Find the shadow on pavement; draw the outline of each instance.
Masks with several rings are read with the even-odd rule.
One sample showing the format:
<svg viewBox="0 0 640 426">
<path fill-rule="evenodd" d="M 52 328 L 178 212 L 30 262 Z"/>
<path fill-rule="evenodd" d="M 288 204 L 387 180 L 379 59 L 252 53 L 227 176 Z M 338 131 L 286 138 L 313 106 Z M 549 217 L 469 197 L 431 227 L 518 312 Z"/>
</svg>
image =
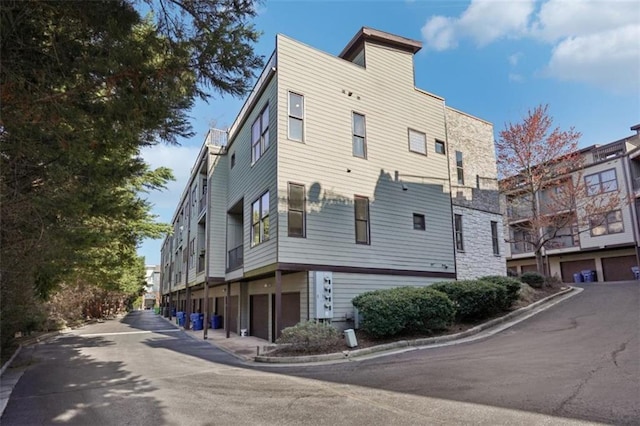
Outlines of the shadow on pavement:
<svg viewBox="0 0 640 426">
<path fill-rule="evenodd" d="M 143 377 L 133 375 L 123 367 L 123 363 L 114 361 L 105 362 L 98 361 L 86 353 L 86 349 L 107 347 L 115 344 L 100 337 L 87 337 L 71 336 L 61 337 L 50 343 L 26 347 L 15 360 L 10 369 L 23 369 L 24 373 L 12 392 L 11 397 L 2 417 L 0 423 L 10 425 L 54 424 L 58 423 L 84 425 L 97 424 L 117 424 L 114 420 L 120 415 L 131 415 L 129 422 L 140 416 L 139 409 L 144 407 L 145 424 L 163 424 L 162 406 L 159 401 L 148 394 L 156 389 Z M 112 410 L 112 406 L 118 406 L 117 413 Z"/>
</svg>

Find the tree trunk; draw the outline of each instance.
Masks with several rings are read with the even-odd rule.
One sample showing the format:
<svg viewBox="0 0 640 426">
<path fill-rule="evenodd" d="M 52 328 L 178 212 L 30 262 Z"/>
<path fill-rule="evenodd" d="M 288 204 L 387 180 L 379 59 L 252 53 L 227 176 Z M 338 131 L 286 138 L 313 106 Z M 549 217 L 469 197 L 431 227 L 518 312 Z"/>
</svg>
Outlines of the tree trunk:
<svg viewBox="0 0 640 426">
<path fill-rule="evenodd" d="M 541 250 L 541 248 L 538 248 L 535 253 L 537 272 L 543 276 L 547 274 L 545 274 L 545 269 L 543 256 Z"/>
</svg>

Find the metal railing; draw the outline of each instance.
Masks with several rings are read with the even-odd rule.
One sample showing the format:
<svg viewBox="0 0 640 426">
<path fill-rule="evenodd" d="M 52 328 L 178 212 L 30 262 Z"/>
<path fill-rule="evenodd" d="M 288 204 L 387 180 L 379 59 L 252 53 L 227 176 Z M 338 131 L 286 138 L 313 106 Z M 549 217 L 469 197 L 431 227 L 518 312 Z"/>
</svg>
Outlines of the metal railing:
<svg viewBox="0 0 640 426">
<path fill-rule="evenodd" d="M 237 269 L 243 265 L 243 247 L 242 245 L 228 251 L 228 265 L 227 270 L 230 271 Z"/>
</svg>

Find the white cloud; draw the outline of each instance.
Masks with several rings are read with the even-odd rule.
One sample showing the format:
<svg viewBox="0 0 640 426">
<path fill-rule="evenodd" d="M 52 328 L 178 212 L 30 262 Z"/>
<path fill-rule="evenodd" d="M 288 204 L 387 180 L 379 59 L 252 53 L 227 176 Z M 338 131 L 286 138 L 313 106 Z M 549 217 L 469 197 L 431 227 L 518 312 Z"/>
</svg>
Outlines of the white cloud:
<svg viewBox="0 0 640 426">
<path fill-rule="evenodd" d="M 508 57 L 509 64 L 513 67 L 514 67 L 519 64 L 520 59 L 524 56 L 522 52 L 518 52 L 513 54 Z"/>
<path fill-rule="evenodd" d="M 624 27 L 585 36 L 573 37 L 562 40 L 553 50 L 551 58 L 546 71 L 548 75 L 564 80 L 580 81 L 611 89 L 618 92 L 636 91 L 640 89 L 640 25 L 629 25 Z"/>
<path fill-rule="evenodd" d="M 619 92 L 636 90 L 640 85 L 640 8 L 635 0 L 548 0 L 540 3 L 537 9 L 533 0 L 511 1 L 472 0 L 468 7 L 457 17 L 434 16 L 430 18 L 421 30 L 427 47 L 438 51 L 455 48 L 462 39 L 469 39 L 481 47 L 499 39 L 510 38 L 527 38 L 539 41 L 549 46 L 550 61 L 544 70 L 543 75 L 564 80 L 577 81 Z M 517 65 L 522 57 L 515 54 L 508 58 L 511 68 Z M 509 79 L 519 78 L 514 74 Z"/>
<path fill-rule="evenodd" d="M 524 81 L 524 77 L 522 75 L 515 73 L 509 73 L 508 76 L 509 81 L 519 83 Z"/>
<path fill-rule="evenodd" d="M 422 34 L 429 48 L 440 51 L 457 47 L 458 39 L 465 38 L 470 38 L 475 41 L 477 45 L 482 46 L 504 37 L 518 36 L 527 29 L 529 17 L 533 11 L 534 0 L 516 0 L 507 2 L 487 0 L 473 0 L 468 8 L 457 18 L 438 16 L 431 17 L 422 28 Z"/>
<path fill-rule="evenodd" d="M 441 51 L 457 47 L 454 20 L 440 16 L 435 16 L 426 23 L 421 30 L 423 36 L 428 43 L 428 47 L 438 51 Z"/>
<path fill-rule="evenodd" d="M 551 42 L 568 37 L 574 37 L 595 34 L 615 28 L 640 22 L 640 7 L 636 1 L 622 0 L 591 0 L 585 1 L 549 0 L 542 5 L 532 26 L 530 36 Z"/>
</svg>

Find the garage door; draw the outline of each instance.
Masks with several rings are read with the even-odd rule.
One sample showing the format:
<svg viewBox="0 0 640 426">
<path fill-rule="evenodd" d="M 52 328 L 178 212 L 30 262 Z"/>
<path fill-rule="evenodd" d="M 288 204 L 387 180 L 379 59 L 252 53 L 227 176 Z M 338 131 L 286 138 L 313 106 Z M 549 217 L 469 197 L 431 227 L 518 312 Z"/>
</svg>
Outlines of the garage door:
<svg viewBox="0 0 640 426">
<path fill-rule="evenodd" d="M 602 263 L 604 279 L 606 281 L 614 281 L 633 280 L 634 278 L 631 267 L 636 265 L 636 258 L 633 254 L 629 256 L 624 256 L 605 258 L 602 259 Z"/>
<path fill-rule="evenodd" d="M 280 336 L 280 331 L 285 328 L 295 325 L 300 321 L 300 292 L 294 292 L 292 293 L 282 293 L 282 324 L 278 331 L 277 336 L 273 336 L 276 329 L 275 324 L 275 293 L 272 297 L 272 301 L 274 308 L 272 315 L 272 336 L 273 340 Z"/>
<path fill-rule="evenodd" d="M 269 308 L 268 303 L 269 299 L 267 294 L 263 295 L 254 295 L 250 296 L 250 335 L 267 340 L 269 339 L 268 329 L 269 321 Z"/>
<path fill-rule="evenodd" d="M 573 273 L 579 273 L 583 270 L 595 270 L 595 259 L 585 259 L 587 260 L 582 260 L 563 262 L 560 263 L 561 269 L 562 278 L 563 282 L 569 283 L 573 282 Z"/>
</svg>

